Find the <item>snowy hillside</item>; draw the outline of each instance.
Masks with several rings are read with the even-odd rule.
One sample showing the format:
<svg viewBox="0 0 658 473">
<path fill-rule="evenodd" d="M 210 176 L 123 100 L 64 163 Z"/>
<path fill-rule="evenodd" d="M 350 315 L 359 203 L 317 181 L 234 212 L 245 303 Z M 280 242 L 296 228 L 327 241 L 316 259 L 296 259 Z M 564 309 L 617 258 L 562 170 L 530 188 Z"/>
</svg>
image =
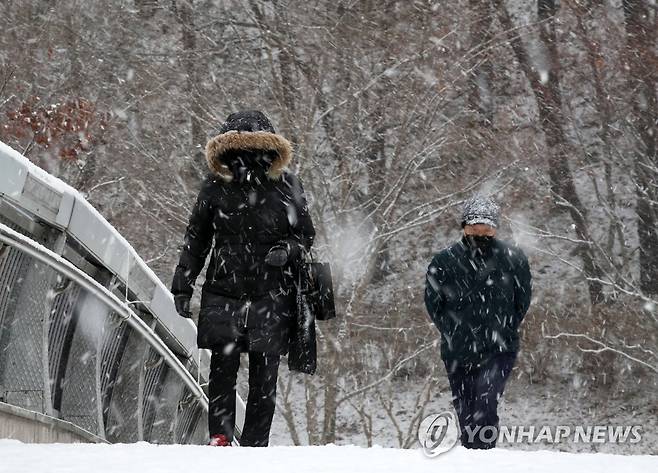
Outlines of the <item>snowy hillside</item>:
<svg viewBox="0 0 658 473">
<path fill-rule="evenodd" d="M 377 447 L 368 449 L 352 446 L 246 448 L 214 448 L 199 446 L 159 446 L 142 443 L 126 445 L 53 444 L 29 445 L 14 441 L 0 440 L 0 473 L 36 472 L 109 473 L 222 472 L 277 473 L 304 472 L 323 473 L 394 472 L 415 473 L 420 472 L 469 473 L 481 471 L 537 473 L 582 473 L 608 471 L 619 473 L 634 473 L 658 471 L 658 456 L 627 456 L 603 454 L 576 454 L 541 451 L 525 452 L 500 449 L 488 451 L 471 451 L 458 447 L 438 458 L 428 458 L 419 450 L 402 450 Z"/>
</svg>

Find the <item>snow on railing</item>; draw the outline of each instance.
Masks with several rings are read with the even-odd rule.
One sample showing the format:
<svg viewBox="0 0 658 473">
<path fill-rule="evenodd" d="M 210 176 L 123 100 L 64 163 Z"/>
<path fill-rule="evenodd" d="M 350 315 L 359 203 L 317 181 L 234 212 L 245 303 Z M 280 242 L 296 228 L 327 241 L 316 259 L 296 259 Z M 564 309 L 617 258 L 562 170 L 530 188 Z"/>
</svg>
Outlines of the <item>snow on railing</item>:
<svg viewBox="0 0 658 473">
<path fill-rule="evenodd" d="M 150 441 L 160 443 L 205 443 L 207 438 L 206 419 L 208 401 L 204 393 L 200 365 L 208 365 L 208 353 L 196 347 L 196 329 L 193 323 L 177 315 L 170 292 L 128 243 L 77 191 L 34 165 L 19 153 L 0 142 L 0 401 L 71 422 L 86 431 L 112 442 Z M 238 398 L 238 432 L 244 416 L 244 403 Z"/>
</svg>

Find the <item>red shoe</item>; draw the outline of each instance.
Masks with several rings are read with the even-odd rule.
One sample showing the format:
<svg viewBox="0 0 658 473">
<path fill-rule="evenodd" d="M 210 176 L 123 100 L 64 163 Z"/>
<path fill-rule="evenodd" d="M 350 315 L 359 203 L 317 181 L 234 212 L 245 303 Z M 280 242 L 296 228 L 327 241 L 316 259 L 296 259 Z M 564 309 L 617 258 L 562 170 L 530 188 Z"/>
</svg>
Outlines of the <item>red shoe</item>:
<svg viewBox="0 0 658 473">
<path fill-rule="evenodd" d="M 224 447 L 231 446 L 231 443 L 226 435 L 220 434 L 216 434 L 211 436 L 208 446 L 215 446 Z"/>
</svg>

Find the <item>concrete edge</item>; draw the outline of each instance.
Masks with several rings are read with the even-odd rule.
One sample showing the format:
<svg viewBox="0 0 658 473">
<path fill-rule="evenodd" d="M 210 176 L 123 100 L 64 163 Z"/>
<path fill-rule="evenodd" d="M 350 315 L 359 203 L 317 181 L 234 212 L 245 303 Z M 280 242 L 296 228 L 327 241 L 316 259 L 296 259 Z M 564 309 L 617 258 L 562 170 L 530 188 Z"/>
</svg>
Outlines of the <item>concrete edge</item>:
<svg viewBox="0 0 658 473">
<path fill-rule="evenodd" d="M 69 434 L 72 439 L 77 438 L 80 442 L 97 443 L 109 443 L 104 439 L 70 422 L 52 417 L 47 415 L 2 402 L 0 402 L 0 417 L 6 418 L 12 416 L 17 418 L 24 423 L 31 423 L 38 427 L 47 429 L 52 432 L 61 433 L 63 432 Z M 2 424 L 7 424 L 6 419 L 3 419 Z M 52 437 L 55 440 L 56 435 Z M 6 437 L 10 439 L 15 437 Z M 19 438 L 17 440 L 26 440 Z"/>
</svg>

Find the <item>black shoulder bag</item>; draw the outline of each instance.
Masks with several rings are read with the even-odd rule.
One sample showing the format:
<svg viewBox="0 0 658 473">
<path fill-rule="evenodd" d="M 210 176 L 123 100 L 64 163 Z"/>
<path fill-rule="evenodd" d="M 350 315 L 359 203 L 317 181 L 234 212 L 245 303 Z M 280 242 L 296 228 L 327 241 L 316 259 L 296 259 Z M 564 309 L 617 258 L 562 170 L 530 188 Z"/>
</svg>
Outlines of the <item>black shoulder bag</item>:
<svg viewBox="0 0 658 473">
<path fill-rule="evenodd" d="M 337 316 L 336 315 L 331 268 L 329 263 L 325 263 L 315 262 L 312 251 L 311 252 L 311 262 L 305 263 L 307 268 L 308 288 L 308 299 L 316 319 L 323 321 L 329 320 Z"/>
<path fill-rule="evenodd" d="M 331 272 L 329 263 L 316 263 L 311 254 L 311 262 L 303 262 L 300 267 L 296 292 L 296 314 L 290 332 L 289 342 L 288 365 L 290 370 L 313 375 L 317 368 L 317 345 L 315 327 L 315 320 L 328 320 L 336 316 Z"/>
</svg>

